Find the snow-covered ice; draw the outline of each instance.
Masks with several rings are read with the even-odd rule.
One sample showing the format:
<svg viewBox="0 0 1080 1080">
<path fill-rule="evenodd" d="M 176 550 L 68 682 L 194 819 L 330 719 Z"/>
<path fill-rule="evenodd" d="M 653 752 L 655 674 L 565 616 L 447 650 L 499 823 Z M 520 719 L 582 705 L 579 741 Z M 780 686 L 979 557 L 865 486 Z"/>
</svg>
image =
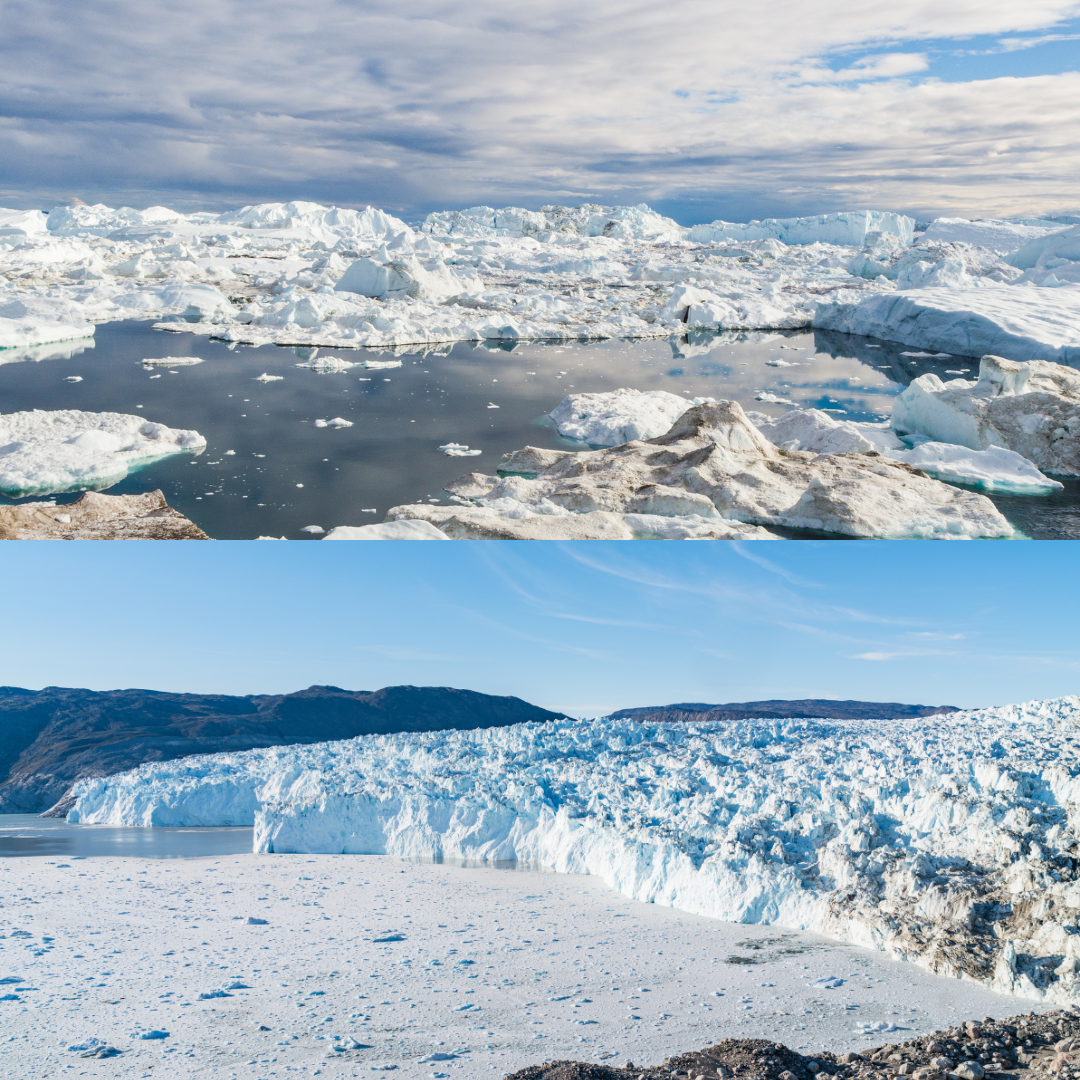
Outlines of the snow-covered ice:
<svg viewBox="0 0 1080 1080">
<path fill-rule="evenodd" d="M 9 495 L 43 494 L 81 489 L 101 489 L 117 483 L 132 469 L 178 453 L 199 453 L 206 447 L 205 439 L 196 431 L 176 430 L 139 416 L 105 412 L 99 413 L 73 410 L 37 411 L 0 414 L 0 490 Z"/>
<path fill-rule="evenodd" d="M 69 820 L 80 823 L 225 825 L 254 822 L 257 851 L 377 854 L 532 863 L 564 873 L 589 873 L 625 896 L 720 920 L 802 928 L 880 950 L 944 974 L 1033 999 L 1073 1001 L 1080 997 L 1080 951 L 1068 929 L 1080 914 L 1080 879 L 1071 854 L 1080 830 L 1080 697 L 1064 698 L 905 721 L 770 721 L 657 725 L 605 719 L 476 731 L 391 735 L 309 746 L 269 748 L 150 764 L 117 776 L 79 781 Z"/>
<path fill-rule="evenodd" d="M 915 434 L 977 450 L 998 446 L 1017 452 L 1044 471 L 1080 476 L 1080 372 L 1070 367 L 1043 361 L 1017 363 L 993 355 L 981 357 L 978 380 L 954 379 L 945 382 L 931 372 L 914 379 L 897 398 L 893 405 L 892 426 L 898 432 Z"/>
<path fill-rule="evenodd" d="M 331 529 L 324 538 L 327 540 L 448 540 L 449 536 L 424 520 L 399 520 L 361 526 L 339 526 Z"/>
<path fill-rule="evenodd" d="M 839 420 L 818 409 L 795 409 L 776 420 L 761 413 L 752 413 L 747 416 L 763 435 L 777 446 L 790 450 L 827 454 L 861 453 L 874 449 L 884 453 L 905 449 L 904 445 L 891 429 L 887 422 L 858 422 Z"/>
<path fill-rule="evenodd" d="M 244 1080 L 294 1073 L 354 1077 L 392 1070 L 406 1080 L 426 1079 L 434 1069 L 461 1080 L 497 1077 L 549 1058 L 648 1063 L 715 1042 L 717 1033 L 778 1040 L 807 1051 L 860 1049 L 882 1041 L 875 1031 L 898 1029 L 908 1038 L 969 1017 L 1028 1011 L 1030 1003 L 949 981 L 873 952 L 808 933 L 729 924 L 614 894 L 599 878 L 365 856 L 253 855 L 192 859 L 0 858 L 0 970 L 18 976 L 9 1001 L 0 993 L 0 1072 L 7 1076 L 57 1076 L 105 1064 L 82 1055 L 108 1056 L 107 1075 L 124 1080 L 165 1072 L 169 1077 L 232 1076 Z"/>
</svg>

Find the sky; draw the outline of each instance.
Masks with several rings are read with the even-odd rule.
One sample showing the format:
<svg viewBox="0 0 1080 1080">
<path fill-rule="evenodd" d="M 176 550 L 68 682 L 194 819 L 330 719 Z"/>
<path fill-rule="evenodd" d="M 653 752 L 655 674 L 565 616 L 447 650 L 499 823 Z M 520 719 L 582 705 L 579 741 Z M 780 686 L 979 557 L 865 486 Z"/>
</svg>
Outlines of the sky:
<svg viewBox="0 0 1080 1080">
<path fill-rule="evenodd" d="M 471 206 L 646 202 L 686 223 L 861 208 L 896 209 L 921 216 L 1031 216 L 1080 211 L 1080 0 L 758 0 L 620 0 L 535 0 L 517 6 L 491 0 L 307 0 L 302 4 L 277 0 L 0 0 L 0 205 L 46 207 L 70 200 L 215 209 L 262 201 L 305 199 L 349 206 L 375 205 L 414 219 L 429 210 Z"/>
<path fill-rule="evenodd" d="M 151 544 L 81 543 L 0 546 L 5 616 L 0 622 L 0 684 L 37 689 L 47 685 L 227 693 L 280 693 L 322 683 L 361 691 L 402 684 L 451 686 L 517 697 L 574 716 L 600 716 L 620 707 L 814 697 L 981 707 L 1080 692 L 1080 565 L 1071 542 L 529 543 Z"/>
</svg>

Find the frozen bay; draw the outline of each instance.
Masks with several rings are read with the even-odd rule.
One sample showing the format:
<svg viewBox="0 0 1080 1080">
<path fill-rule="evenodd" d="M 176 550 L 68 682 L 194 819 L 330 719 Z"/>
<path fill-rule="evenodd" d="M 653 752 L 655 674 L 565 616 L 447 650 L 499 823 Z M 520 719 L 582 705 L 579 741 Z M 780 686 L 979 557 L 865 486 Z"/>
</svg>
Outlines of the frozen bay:
<svg viewBox="0 0 1080 1080">
<path fill-rule="evenodd" d="M 698 397 L 733 398 L 747 409 L 782 417 L 794 405 L 830 410 L 837 419 L 887 419 L 895 396 L 916 376 L 931 371 L 946 380 L 979 369 L 974 358 L 929 356 L 900 345 L 823 331 L 698 333 L 658 340 L 547 344 L 522 342 L 460 343 L 429 352 L 235 347 L 203 336 L 155 331 L 148 323 L 122 322 L 100 325 L 93 340 L 41 349 L 19 362 L 0 363 L 0 387 L 5 413 L 33 409 L 110 410 L 200 432 L 208 442 L 205 453 L 168 458 L 139 469 L 107 490 L 118 494 L 163 489 L 170 503 L 218 539 L 319 536 L 302 529 L 375 523 L 395 504 L 447 498 L 442 486 L 470 468 L 494 472 L 502 455 L 525 445 L 580 450 L 584 445 L 561 438 L 546 416 L 568 394 L 632 387 Z M 1080 482 L 1064 477 L 1064 489 L 1043 497 L 993 495 L 993 500 L 1015 526 L 1032 537 L 1080 537 Z M 439 448 L 451 444 L 482 451 L 466 464 Z M 354 365 L 334 371 L 296 365 L 319 364 L 330 356 Z M 198 364 L 141 364 L 170 359 L 202 359 Z M 364 368 L 365 363 L 401 366 Z M 20 349 L 2 358 L 15 361 Z"/>
<path fill-rule="evenodd" d="M 407 1077 L 497 1077 L 546 1058 L 649 1063 L 729 1037 L 774 1039 L 808 1051 L 854 1049 L 900 1040 L 973 1017 L 1030 1012 L 1032 1002 L 932 974 L 875 953 L 805 933 L 725 923 L 620 896 L 594 877 L 409 861 L 383 856 L 247 855 L 183 860 L 15 858 L 0 860 L 0 979 L 5 977 L 0 1071 L 29 1079 L 66 1073 L 140 1078 L 160 1068 L 177 1077 L 214 1075 L 242 1080 L 289 1075 L 359 1076 L 386 1070 Z M 105 1061 L 84 1060 L 77 1049 L 95 1038 L 124 1052 Z"/>
</svg>

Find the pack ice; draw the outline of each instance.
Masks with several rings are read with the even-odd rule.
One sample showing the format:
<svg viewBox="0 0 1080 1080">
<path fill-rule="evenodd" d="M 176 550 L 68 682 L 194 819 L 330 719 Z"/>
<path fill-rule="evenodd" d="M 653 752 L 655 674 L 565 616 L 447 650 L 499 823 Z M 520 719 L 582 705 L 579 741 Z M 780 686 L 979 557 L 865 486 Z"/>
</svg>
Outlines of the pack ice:
<svg viewBox="0 0 1080 1080">
<path fill-rule="evenodd" d="M 389 854 L 409 857 L 528 861 L 558 872 L 592 874 L 627 896 L 723 920 L 810 929 L 855 944 L 872 946 L 940 973 L 1035 999 L 1074 1001 L 1080 996 L 1080 876 L 1075 855 L 1080 846 L 1080 697 L 1070 697 L 913 720 L 846 721 L 818 720 L 651 724 L 605 718 L 493 729 L 370 737 L 313 746 L 279 747 L 146 764 L 126 774 L 77 782 L 71 822 L 139 825 L 255 825 L 256 851 Z"/>
<path fill-rule="evenodd" d="M 415 227 L 378 209 L 350 210 L 297 201 L 252 205 L 230 213 L 182 213 L 166 208 L 59 207 L 50 212 L 0 211 L 0 339 L 33 346 L 105 321 L 134 318 L 163 320 L 171 328 L 251 344 L 282 343 L 332 347 L 387 347 L 489 339 L 573 340 L 667 336 L 688 329 L 782 329 L 816 325 L 972 355 L 994 352 L 1018 359 L 1066 360 L 1076 355 L 1080 260 L 1073 230 L 1051 221 L 970 221 L 940 218 L 919 234 L 912 219 L 887 211 L 843 211 L 806 217 L 682 226 L 646 206 L 548 206 L 538 209 L 477 207 L 433 213 Z M 7 312 L 8 300 L 36 306 L 34 319 L 24 325 L 5 324 L 25 317 Z"/>
<path fill-rule="evenodd" d="M 110 487 L 125 477 L 131 469 L 181 452 L 201 452 L 207 442 L 198 432 L 173 429 L 138 416 L 115 413 L 98 413 L 75 410 L 33 411 L 0 415 L 0 491 L 11 497 Z"/>
</svg>

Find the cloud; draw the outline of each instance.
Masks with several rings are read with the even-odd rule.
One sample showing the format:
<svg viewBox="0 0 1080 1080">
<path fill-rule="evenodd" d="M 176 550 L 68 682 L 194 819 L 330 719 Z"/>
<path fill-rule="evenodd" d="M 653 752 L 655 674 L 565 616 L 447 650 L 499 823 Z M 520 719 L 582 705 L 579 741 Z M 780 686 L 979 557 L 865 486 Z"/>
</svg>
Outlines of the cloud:
<svg viewBox="0 0 1080 1080">
<path fill-rule="evenodd" d="M 1080 166 L 1080 150 L 1068 136 L 1080 122 L 1080 74 L 942 84 L 927 78 L 919 42 L 982 35 L 1049 34 L 1080 11 L 1080 0 L 920 0 L 904 5 L 776 0 L 765 8 L 723 0 L 682 0 L 666 5 L 598 0 L 588 5 L 552 0 L 511 7 L 493 0 L 418 0 L 406 8 L 383 0 L 312 0 L 301 6 L 278 0 L 190 0 L 181 6 L 122 0 L 73 5 L 55 0 L 0 0 L 0 197 L 48 202 L 73 194 L 192 205 L 272 197 L 304 197 L 404 211 L 488 201 L 673 200 L 766 200 L 761 210 L 878 204 L 1004 213 L 1067 199 Z M 828 58 L 861 52 L 865 56 L 833 72 Z M 801 70 L 813 79 L 791 82 Z"/>
</svg>

